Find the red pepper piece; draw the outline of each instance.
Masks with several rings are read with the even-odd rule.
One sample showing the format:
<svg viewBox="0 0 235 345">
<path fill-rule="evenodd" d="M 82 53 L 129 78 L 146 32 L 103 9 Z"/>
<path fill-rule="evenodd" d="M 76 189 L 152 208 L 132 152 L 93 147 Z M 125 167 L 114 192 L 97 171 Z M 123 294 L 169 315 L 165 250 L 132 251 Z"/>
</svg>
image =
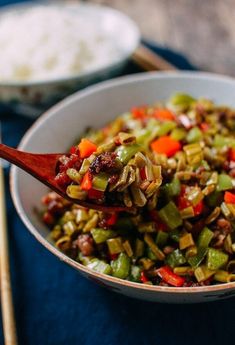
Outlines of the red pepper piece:
<svg viewBox="0 0 235 345">
<path fill-rule="evenodd" d="M 92 176 L 89 172 L 88 170 L 84 176 L 81 183 L 81 189 L 87 191 L 91 190 L 92 188 Z"/>
<path fill-rule="evenodd" d="M 157 270 L 157 273 L 162 280 L 170 285 L 174 286 L 179 287 L 183 286 L 185 282 L 185 278 L 182 277 L 174 273 L 169 266 L 163 266 Z"/>
<path fill-rule="evenodd" d="M 140 168 L 140 176 L 142 180 L 146 180 L 147 178 L 146 174 L 145 167 L 141 167 L 143 168 Z"/>
<path fill-rule="evenodd" d="M 80 157 L 83 158 L 89 157 L 91 154 L 97 150 L 97 146 L 89 140 L 85 138 L 83 138 L 78 146 L 78 148 L 80 153 Z"/>
<path fill-rule="evenodd" d="M 73 145 L 70 149 L 70 153 L 72 154 L 76 154 L 77 148 L 74 146 Z"/>
<path fill-rule="evenodd" d="M 234 161 L 235 161 L 235 149 L 233 148 L 232 147 L 229 151 L 229 160 Z"/>
<path fill-rule="evenodd" d="M 111 213 L 113 214 L 109 214 L 108 217 L 105 222 L 107 225 L 112 226 L 115 224 L 116 224 L 118 217 L 119 216 L 115 213 Z"/>
<path fill-rule="evenodd" d="M 171 110 L 164 108 L 160 108 L 162 109 L 155 109 L 153 115 L 155 118 L 163 121 L 166 120 L 175 120 L 175 116 L 172 111 L 169 111 Z"/>
<path fill-rule="evenodd" d="M 140 279 L 142 283 L 145 283 L 149 281 L 149 280 L 146 276 L 144 271 L 141 271 Z"/>
<path fill-rule="evenodd" d="M 172 156 L 181 149 L 181 145 L 179 141 L 173 139 L 169 136 L 163 136 L 158 139 L 152 142 L 151 145 L 151 149 L 155 152 L 161 154 L 166 154 L 168 158 Z"/>
<path fill-rule="evenodd" d="M 235 204 L 235 194 L 226 191 L 224 195 L 224 201 L 229 204 Z"/>
<path fill-rule="evenodd" d="M 141 106 L 139 107 L 135 107 L 131 109 L 131 111 L 133 118 L 143 120 L 141 119 L 145 119 L 148 115 L 147 114 L 147 107 L 145 106 Z"/>
<path fill-rule="evenodd" d="M 92 189 L 88 190 L 88 198 L 91 199 L 102 199 L 104 195 L 104 192 L 103 191 L 99 191 L 95 189 L 90 188 Z"/>
<path fill-rule="evenodd" d="M 201 130 L 205 132 L 209 129 L 209 124 L 205 123 L 207 122 L 202 122 L 200 125 Z"/>
</svg>

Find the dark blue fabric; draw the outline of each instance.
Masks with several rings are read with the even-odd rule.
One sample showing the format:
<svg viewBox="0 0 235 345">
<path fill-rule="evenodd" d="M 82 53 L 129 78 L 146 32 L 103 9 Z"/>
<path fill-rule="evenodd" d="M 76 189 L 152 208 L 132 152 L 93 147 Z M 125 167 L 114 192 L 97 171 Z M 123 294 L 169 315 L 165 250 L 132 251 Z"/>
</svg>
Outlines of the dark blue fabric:
<svg viewBox="0 0 235 345">
<path fill-rule="evenodd" d="M 85 279 L 74 270 L 60 261 L 41 246 L 30 234 L 24 226 L 16 213 L 7 187 L 6 192 L 11 259 L 12 279 L 14 294 L 14 299 L 19 345 L 130 345 L 128 344 L 147 345 L 151 344 L 164 345 L 188 344 L 192 345 L 205 344 L 221 344 L 230 343 L 233 338 L 233 333 L 235 306 L 234 299 L 199 305 L 164 305 L 144 302 L 127 298 L 104 289 Z M 3 124 L 3 139 L 6 144 L 16 146 L 20 139 L 32 122 L 28 119 L 3 110 L 0 114 L 0 119 Z M 152 48 L 182 69 L 194 69 L 185 58 L 169 49 L 161 48 L 149 43 Z M 137 70 L 130 64 L 126 72 L 133 72 Z M 0 344 L 3 344 L 2 330 L 0 328 Z M 6 186 L 8 186 L 8 172 L 6 172 Z M 0 1 L 2 5 L 13 1 Z"/>
</svg>

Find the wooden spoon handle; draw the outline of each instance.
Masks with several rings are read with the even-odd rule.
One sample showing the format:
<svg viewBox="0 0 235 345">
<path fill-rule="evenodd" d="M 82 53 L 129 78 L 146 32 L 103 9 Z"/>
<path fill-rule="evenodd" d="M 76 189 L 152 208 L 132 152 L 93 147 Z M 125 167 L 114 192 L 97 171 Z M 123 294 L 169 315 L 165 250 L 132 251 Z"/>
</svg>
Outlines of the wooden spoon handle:
<svg viewBox="0 0 235 345">
<path fill-rule="evenodd" d="M 145 46 L 144 45 L 140 45 L 133 54 L 132 56 L 132 60 L 145 71 L 153 71 L 157 70 L 162 71 L 175 71 L 177 70 L 176 66 L 173 65 L 163 58 Z"/>
<path fill-rule="evenodd" d="M 0 275 L 1 297 L 1 304 L 3 325 L 4 337 L 5 341 L 5 345 L 17 345 L 17 339 L 15 322 L 14 317 L 14 311 L 13 307 L 12 294 L 10 276 L 9 258 L 8 243 L 6 216 L 5 194 L 4 185 L 4 181 L 3 170 L 0 165 Z"/>
</svg>

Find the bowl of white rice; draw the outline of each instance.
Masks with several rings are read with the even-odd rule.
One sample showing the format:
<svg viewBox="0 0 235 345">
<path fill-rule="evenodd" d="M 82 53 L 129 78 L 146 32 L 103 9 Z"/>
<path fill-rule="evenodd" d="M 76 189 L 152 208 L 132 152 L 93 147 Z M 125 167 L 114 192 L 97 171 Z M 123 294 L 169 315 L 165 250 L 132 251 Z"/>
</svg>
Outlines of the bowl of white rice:
<svg viewBox="0 0 235 345">
<path fill-rule="evenodd" d="M 54 2 L 29 2 L 3 7 L 0 12 L 0 102 L 25 111 L 32 116 L 37 116 L 43 110 L 69 94 L 90 84 L 117 75 L 122 71 L 131 55 L 138 46 L 140 37 L 138 28 L 132 20 L 123 14 L 113 9 L 104 6 L 74 2 Z"/>
</svg>

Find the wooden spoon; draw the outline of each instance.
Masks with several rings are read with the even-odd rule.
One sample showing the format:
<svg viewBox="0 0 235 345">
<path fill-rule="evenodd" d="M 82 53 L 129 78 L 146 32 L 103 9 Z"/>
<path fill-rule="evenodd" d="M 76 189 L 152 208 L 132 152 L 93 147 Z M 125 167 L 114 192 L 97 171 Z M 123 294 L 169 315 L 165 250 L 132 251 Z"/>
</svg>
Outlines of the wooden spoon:
<svg viewBox="0 0 235 345">
<path fill-rule="evenodd" d="M 114 206 L 100 205 L 93 203 L 70 198 L 65 192 L 57 183 L 55 180 L 56 170 L 59 158 L 65 154 L 39 154 L 29 153 L 17 150 L 2 144 L 0 144 L 0 158 L 2 158 L 17 166 L 31 175 L 57 193 L 66 199 L 87 208 L 96 209 L 105 212 L 132 211 L 132 208 L 128 208 L 124 206 Z"/>
</svg>

